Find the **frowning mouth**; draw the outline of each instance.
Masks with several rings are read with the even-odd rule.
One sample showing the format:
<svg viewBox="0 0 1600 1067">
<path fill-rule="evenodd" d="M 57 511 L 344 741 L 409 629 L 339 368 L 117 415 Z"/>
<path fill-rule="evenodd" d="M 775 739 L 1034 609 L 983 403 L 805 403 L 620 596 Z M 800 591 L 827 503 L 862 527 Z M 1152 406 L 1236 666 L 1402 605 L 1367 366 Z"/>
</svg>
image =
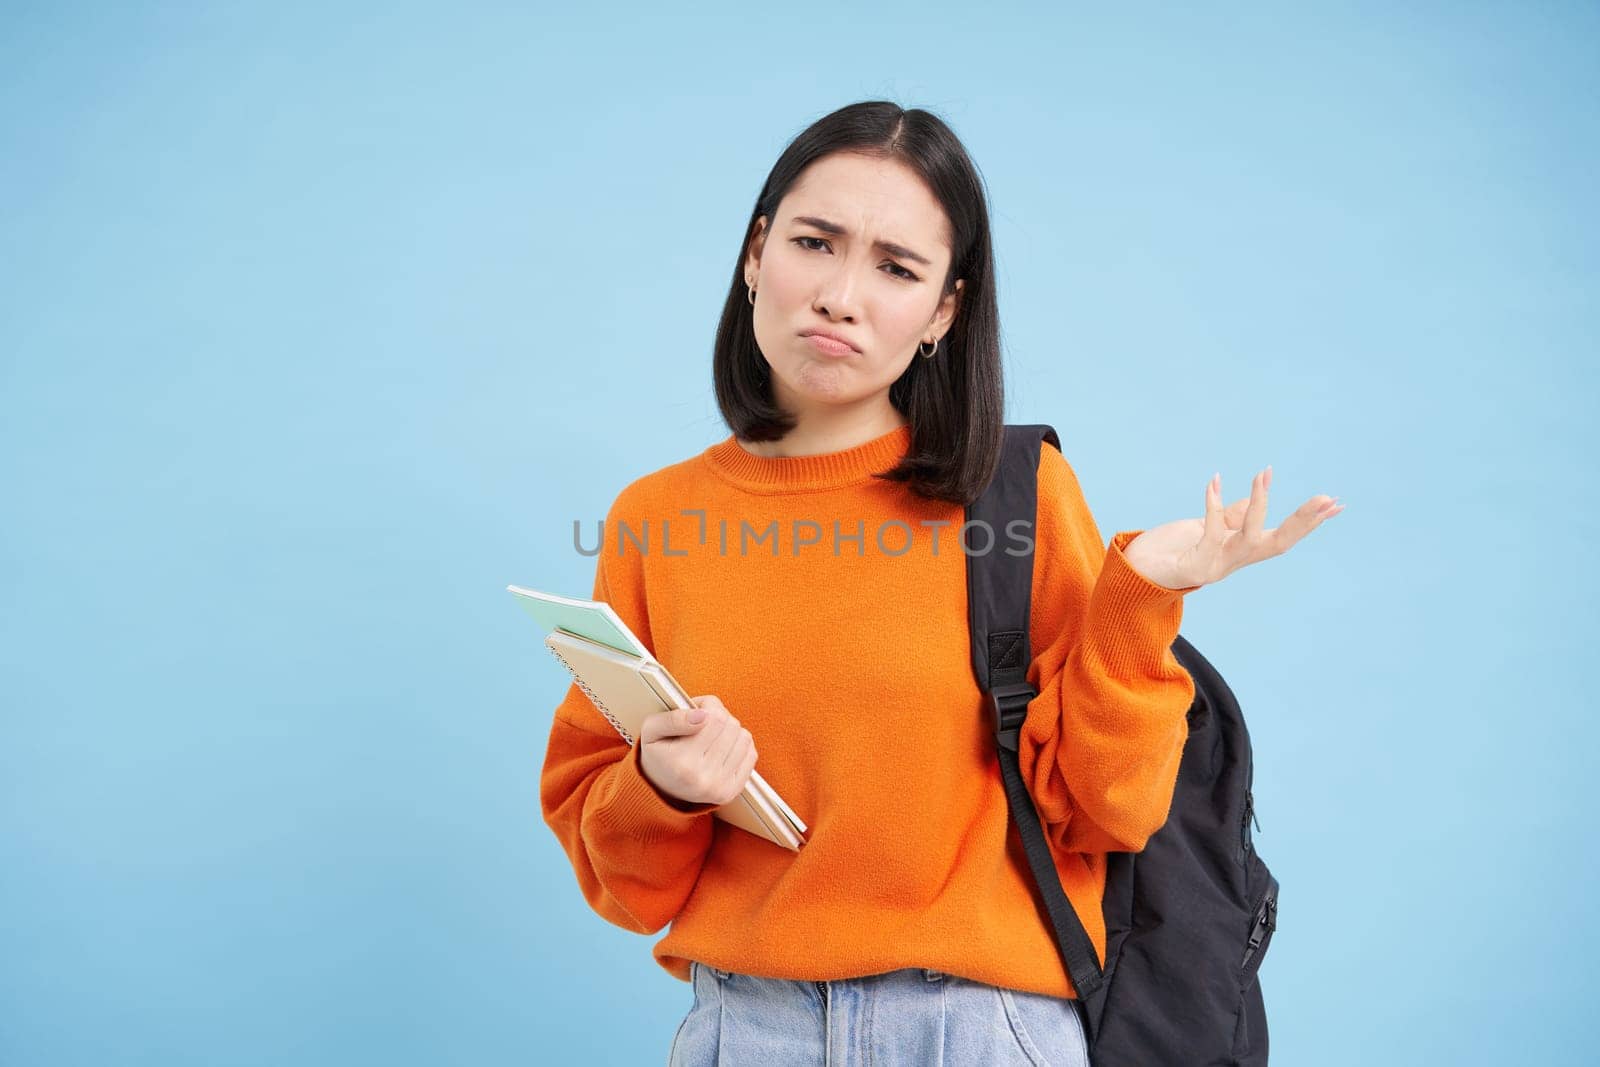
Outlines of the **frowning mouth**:
<svg viewBox="0 0 1600 1067">
<path fill-rule="evenodd" d="M 801 336 L 807 340 L 819 351 L 833 355 L 846 355 L 853 354 L 859 351 L 853 344 L 840 335 L 829 331 L 817 329 L 801 331 Z"/>
</svg>

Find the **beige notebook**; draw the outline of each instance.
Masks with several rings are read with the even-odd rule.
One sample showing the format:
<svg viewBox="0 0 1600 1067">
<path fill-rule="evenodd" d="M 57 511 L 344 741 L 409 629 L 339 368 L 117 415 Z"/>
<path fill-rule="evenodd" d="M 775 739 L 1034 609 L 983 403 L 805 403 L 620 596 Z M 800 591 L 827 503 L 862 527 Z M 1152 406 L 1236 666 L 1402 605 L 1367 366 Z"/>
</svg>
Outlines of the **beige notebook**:
<svg viewBox="0 0 1600 1067">
<path fill-rule="evenodd" d="M 689 697 L 658 661 L 647 660 L 559 628 L 551 631 L 544 643 L 567 668 L 590 700 L 629 744 L 634 744 L 646 715 L 690 705 Z M 753 771 L 742 794 L 712 812 L 716 817 L 796 852 L 808 837 L 808 828 L 757 772 Z"/>
</svg>

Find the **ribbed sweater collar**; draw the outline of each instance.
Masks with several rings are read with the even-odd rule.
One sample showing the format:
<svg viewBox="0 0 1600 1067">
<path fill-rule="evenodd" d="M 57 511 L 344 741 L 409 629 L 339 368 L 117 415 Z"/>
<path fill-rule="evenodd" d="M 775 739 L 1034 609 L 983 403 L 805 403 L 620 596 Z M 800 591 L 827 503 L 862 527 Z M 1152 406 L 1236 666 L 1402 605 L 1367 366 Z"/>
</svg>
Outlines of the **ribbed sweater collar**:
<svg viewBox="0 0 1600 1067">
<path fill-rule="evenodd" d="M 869 481 L 873 474 L 893 468 L 910 448 L 911 430 L 908 423 L 852 448 L 807 456 L 775 457 L 759 456 L 746 450 L 733 435 L 707 449 L 703 454 L 706 461 L 718 476 L 740 488 L 759 493 L 772 493 L 829 489 Z"/>
</svg>

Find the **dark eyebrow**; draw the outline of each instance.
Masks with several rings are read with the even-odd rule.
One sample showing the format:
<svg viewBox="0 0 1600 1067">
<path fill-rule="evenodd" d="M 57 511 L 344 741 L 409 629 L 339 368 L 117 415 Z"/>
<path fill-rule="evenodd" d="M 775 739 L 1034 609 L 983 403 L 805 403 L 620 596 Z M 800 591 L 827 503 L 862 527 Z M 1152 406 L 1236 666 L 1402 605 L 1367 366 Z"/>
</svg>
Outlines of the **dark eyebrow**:
<svg viewBox="0 0 1600 1067">
<path fill-rule="evenodd" d="M 791 221 L 797 224 L 808 225 L 834 236 L 849 236 L 849 232 L 845 227 L 822 218 L 810 216 L 796 216 Z M 892 255 L 912 260 L 925 266 L 931 266 L 931 261 L 903 246 L 892 242 L 880 240 L 874 242 L 874 246 Z"/>
</svg>

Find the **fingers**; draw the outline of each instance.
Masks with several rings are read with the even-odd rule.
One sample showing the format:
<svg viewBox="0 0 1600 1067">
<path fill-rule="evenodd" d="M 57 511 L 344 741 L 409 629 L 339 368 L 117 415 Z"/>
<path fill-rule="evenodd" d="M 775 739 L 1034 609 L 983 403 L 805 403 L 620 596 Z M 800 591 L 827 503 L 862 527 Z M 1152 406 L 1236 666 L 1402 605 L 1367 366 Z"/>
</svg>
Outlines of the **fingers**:
<svg viewBox="0 0 1600 1067">
<path fill-rule="evenodd" d="M 749 730 L 737 725 L 737 719 L 731 719 L 719 738 L 705 757 L 704 770 L 716 782 L 722 804 L 730 802 L 742 792 L 750 771 L 754 766 L 756 754 L 752 736 Z"/>
<path fill-rule="evenodd" d="M 1265 528 L 1268 506 L 1268 498 L 1273 476 L 1272 466 L 1268 465 L 1252 481 L 1250 495 L 1223 508 L 1221 504 L 1221 487 L 1220 472 L 1207 485 L 1203 542 L 1219 547 L 1232 530 L 1244 534 L 1241 544 L 1254 547 L 1252 559 L 1281 554 L 1322 522 L 1344 510 L 1338 499 L 1324 494 L 1311 498 L 1276 528 Z"/>
<path fill-rule="evenodd" d="M 1336 503 L 1337 499 L 1319 494 L 1305 502 L 1274 531 L 1276 549 L 1280 552 L 1285 551 L 1328 518 L 1344 509 Z"/>
<path fill-rule="evenodd" d="M 738 720 L 732 717 L 706 755 L 706 764 L 709 769 L 719 772 L 728 772 L 737 768 L 749 750 L 753 748 L 753 736 L 749 730 L 739 725 Z"/>
<path fill-rule="evenodd" d="M 736 777 L 736 782 L 741 793 L 752 774 L 757 761 L 757 752 L 753 744 L 749 749 L 744 760 L 740 765 Z"/>
<path fill-rule="evenodd" d="M 1221 490 L 1220 471 L 1207 484 L 1205 503 L 1205 516 L 1203 534 L 1203 540 L 1214 546 L 1220 544 L 1226 533 L 1226 524 L 1221 503 Z"/>
<path fill-rule="evenodd" d="M 1318 525 L 1323 521 L 1343 511 L 1345 506 L 1339 503 L 1339 497 L 1330 497 L 1325 494 L 1321 494 L 1308 500 L 1299 511 L 1306 512 L 1310 523 L 1308 530 Z"/>
<path fill-rule="evenodd" d="M 720 720 L 716 738 L 707 745 L 705 760 L 708 768 L 738 772 L 746 761 L 753 767 L 756 753 L 752 731 L 742 726 L 739 719 L 730 712 L 717 696 L 709 695 L 698 699 Z"/>
<path fill-rule="evenodd" d="M 694 707 L 702 711 L 705 719 L 695 726 L 699 742 L 694 749 L 698 757 L 703 759 L 715 744 L 726 724 L 726 720 L 731 715 L 716 695 L 704 695 L 690 698 Z"/>
<path fill-rule="evenodd" d="M 1266 483 L 1270 471 L 1270 467 L 1260 472 L 1252 480 L 1250 503 L 1244 517 L 1242 531 L 1247 545 L 1253 545 L 1262 540 L 1265 519 L 1268 505 Z"/>
<path fill-rule="evenodd" d="M 747 749 L 753 748 L 753 736 L 716 696 L 708 695 L 695 700 L 708 710 L 708 716 L 703 733 L 704 744 L 699 753 L 699 759 L 708 772 L 718 774 L 736 770 L 747 754 Z"/>
<path fill-rule="evenodd" d="M 757 757 L 757 751 L 749 731 L 745 728 L 739 741 L 735 744 L 725 765 L 733 772 L 734 779 L 741 787 L 750 770 L 755 764 Z"/>
</svg>

